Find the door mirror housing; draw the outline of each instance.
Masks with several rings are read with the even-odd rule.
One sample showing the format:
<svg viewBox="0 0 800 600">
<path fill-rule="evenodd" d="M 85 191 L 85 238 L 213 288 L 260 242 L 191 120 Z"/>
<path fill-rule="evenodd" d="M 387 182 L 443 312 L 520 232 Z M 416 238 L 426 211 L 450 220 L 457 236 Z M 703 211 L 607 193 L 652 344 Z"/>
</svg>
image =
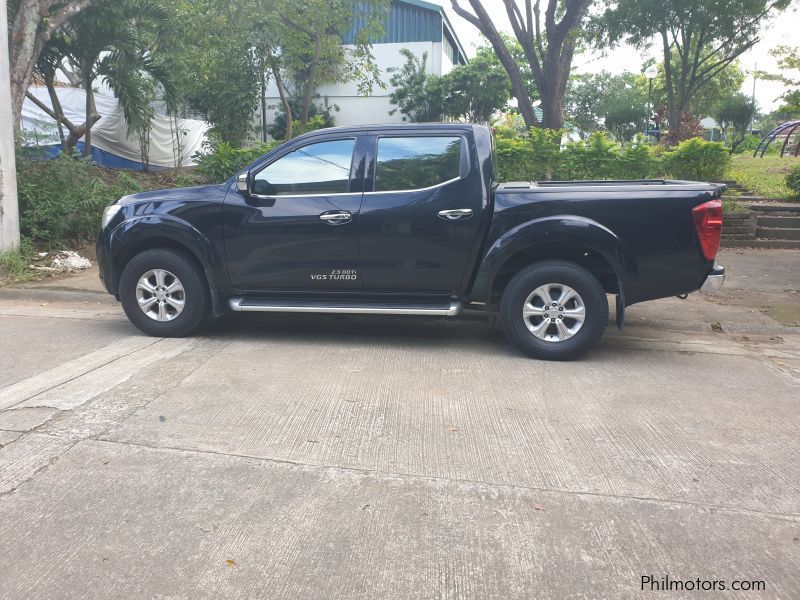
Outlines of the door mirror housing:
<svg viewBox="0 0 800 600">
<path fill-rule="evenodd" d="M 250 174 L 248 170 L 238 175 L 236 185 L 238 191 L 246 196 L 250 194 Z"/>
</svg>

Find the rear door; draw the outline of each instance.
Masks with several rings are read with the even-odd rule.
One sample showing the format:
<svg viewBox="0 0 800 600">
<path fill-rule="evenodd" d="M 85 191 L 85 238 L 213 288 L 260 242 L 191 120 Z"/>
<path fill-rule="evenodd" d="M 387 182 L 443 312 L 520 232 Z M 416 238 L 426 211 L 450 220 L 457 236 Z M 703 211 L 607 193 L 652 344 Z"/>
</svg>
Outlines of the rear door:
<svg viewBox="0 0 800 600">
<path fill-rule="evenodd" d="M 363 188 L 363 164 L 354 158 L 357 144 L 356 136 L 338 138 L 328 138 L 289 148 L 286 152 L 265 164 L 256 166 L 252 172 L 252 185 L 256 194 L 248 196 L 233 190 L 226 196 L 224 212 L 226 256 L 231 283 L 238 290 L 268 291 L 275 290 L 318 290 L 322 291 L 359 290 L 357 225 Z"/>
<path fill-rule="evenodd" d="M 368 144 L 371 150 L 367 180 L 359 220 L 359 239 L 364 289 L 369 292 L 393 291 L 420 294 L 452 294 L 459 289 L 472 253 L 481 237 L 483 195 L 477 169 L 473 168 L 468 138 L 458 133 L 442 132 L 410 135 L 405 133 L 374 136 Z"/>
</svg>

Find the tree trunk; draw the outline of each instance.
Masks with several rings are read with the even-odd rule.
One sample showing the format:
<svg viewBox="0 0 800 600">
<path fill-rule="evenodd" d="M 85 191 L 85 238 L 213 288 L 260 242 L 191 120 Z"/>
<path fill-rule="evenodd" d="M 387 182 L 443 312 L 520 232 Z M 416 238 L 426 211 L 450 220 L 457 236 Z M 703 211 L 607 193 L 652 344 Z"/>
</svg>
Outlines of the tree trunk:
<svg viewBox="0 0 800 600">
<path fill-rule="evenodd" d="M 303 103 L 301 111 L 300 126 L 300 133 L 305 132 L 309 118 L 309 111 L 316 87 L 316 82 L 317 72 L 322 50 L 321 45 L 321 35 L 317 30 L 314 34 L 314 51 L 304 92 Z"/>
<path fill-rule="evenodd" d="M 75 125 L 65 117 L 59 103 L 57 112 L 49 107 L 28 91 L 26 95 L 29 99 L 52 118 L 67 127 L 69 134 L 64 143 L 63 149 L 62 153 L 71 156 L 76 143 L 84 136 L 87 126 L 91 126 L 101 117 L 96 113 L 93 114 L 89 123 L 85 123 L 79 126 Z"/>
<path fill-rule="evenodd" d="M 564 105 L 564 94 L 554 90 L 542 98 L 541 106 L 543 113 L 541 127 L 548 129 L 557 130 L 561 129 L 564 125 L 565 117 L 563 105 Z"/>
<path fill-rule="evenodd" d="M 42 44 L 38 42 L 38 37 L 37 33 L 41 17 L 39 13 L 39 2 L 35 0 L 21 0 L 18 7 L 11 30 L 10 49 L 10 74 L 12 117 L 15 135 L 19 135 L 21 113 L 25 95 L 31 80 L 35 63 L 41 50 Z"/>
<path fill-rule="evenodd" d="M 86 127 L 85 131 L 84 140 L 85 145 L 84 152 L 84 156 L 88 158 L 91 154 L 92 145 L 91 140 L 91 129 L 94 123 L 100 118 L 96 111 L 94 96 L 92 86 L 92 81 L 89 79 L 86 83 L 86 111 L 85 123 Z"/>
<path fill-rule="evenodd" d="M 65 146 L 66 139 L 65 139 L 63 122 L 64 116 L 63 109 L 60 103 L 54 83 L 54 76 L 47 76 L 45 80 L 54 113 L 59 116 L 56 117 L 60 141 L 62 148 L 62 152 L 66 151 Z"/>
<path fill-rule="evenodd" d="M 473 15 L 458 5 L 458 0 L 451 0 L 452 9 L 460 16 L 472 24 L 488 39 L 498 58 L 508 74 L 511 83 L 513 96 L 517 99 L 518 108 L 527 128 L 539 126 L 533 107 L 531 98 L 520 70 L 497 29 L 483 6 L 480 2 L 469 2 L 477 15 Z"/>
<path fill-rule="evenodd" d="M 557 56 L 548 56 L 544 71 L 544 77 L 540 85 L 541 101 L 541 107 L 543 112 L 542 127 L 554 130 L 559 130 L 563 128 L 565 119 L 564 104 L 567 83 L 573 51 L 571 47 L 564 47 Z"/>
<path fill-rule="evenodd" d="M 290 140 L 293 136 L 293 117 L 291 108 L 280 73 L 280 67 L 275 62 L 271 62 L 271 68 L 283 107 L 286 118 L 286 125 L 285 140 Z"/>
<path fill-rule="evenodd" d="M 678 139 L 680 127 L 680 117 L 675 105 L 675 97 L 674 84 L 672 75 L 671 56 L 671 46 L 669 42 L 668 31 L 664 29 L 659 33 L 661 34 L 664 59 L 665 83 L 667 98 L 667 120 L 668 134 L 664 140 L 669 144 L 673 144 Z"/>
<path fill-rule="evenodd" d="M 9 46 L 10 50 L 10 74 L 12 118 L 15 135 L 19 134 L 20 120 L 23 102 L 31 80 L 35 64 L 45 44 L 54 32 L 97 0 L 74 0 L 65 4 L 55 12 L 49 13 L 50 8 L 57 3 L 57 0 L 20 0 L 14 18 L 10 34 Z"/>
</svg>

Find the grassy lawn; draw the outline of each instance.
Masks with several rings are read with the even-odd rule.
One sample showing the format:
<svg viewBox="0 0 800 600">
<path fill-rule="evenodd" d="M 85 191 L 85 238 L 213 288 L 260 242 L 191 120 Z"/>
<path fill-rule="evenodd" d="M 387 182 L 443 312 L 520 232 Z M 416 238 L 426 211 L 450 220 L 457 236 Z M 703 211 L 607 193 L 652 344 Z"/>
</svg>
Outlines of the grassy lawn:
<svg viewBox="0 0 800 600">
<path fill-rule="evenodd" d="M 800 200 L 796 197 L 791 197 L 789 190 L 786 186 L 785 177 L 791 167 L 795 165 L 800 165 L 800 158 L 769 156 L 762 158 L 754 158 L 748 155 L 734 156 L 727 174 L 730 179 L 753 191 L 756 195 L 783 200 Z"/>
</svg>

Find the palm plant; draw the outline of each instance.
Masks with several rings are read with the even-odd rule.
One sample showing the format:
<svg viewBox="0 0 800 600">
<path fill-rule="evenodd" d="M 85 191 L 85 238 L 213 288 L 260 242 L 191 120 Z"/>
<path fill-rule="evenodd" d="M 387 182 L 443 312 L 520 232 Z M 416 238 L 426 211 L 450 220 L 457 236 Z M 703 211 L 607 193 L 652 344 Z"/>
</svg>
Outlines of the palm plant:
<svg viewBox="0 0 800 600">
<path fill-rule="evenodd" d="M 48 83 L 48 77 L 65 59 L 73 66 L 80 82 L 86 92 L 85 121 L 79 128 L 66 123 L 52 91 L 54 119 L 68 127 L 71 135 L 65 142 L 65 151 L 69 150 L 67 141 L 75 142 L 73 129 L 83 134 L 86 156 L 91 152 L 91 128 L 98 119 L 94 94 L 94 85 L 99 78 L 103 79 L 117 97 L 128 127 L 139 137 L 145 164 L 151 123 L 153 115 L 152 103 L 160 90 L 169 109 L 174 109 L 174 88 L 169 68 L 158 59 L 158 46 L 168 18 L 167 10 L 154 0 L 103 0 L 83 12 L 60 31 L 48 45 L 48 52 L 44 53 L 38 69 Z"/>
</svg>

